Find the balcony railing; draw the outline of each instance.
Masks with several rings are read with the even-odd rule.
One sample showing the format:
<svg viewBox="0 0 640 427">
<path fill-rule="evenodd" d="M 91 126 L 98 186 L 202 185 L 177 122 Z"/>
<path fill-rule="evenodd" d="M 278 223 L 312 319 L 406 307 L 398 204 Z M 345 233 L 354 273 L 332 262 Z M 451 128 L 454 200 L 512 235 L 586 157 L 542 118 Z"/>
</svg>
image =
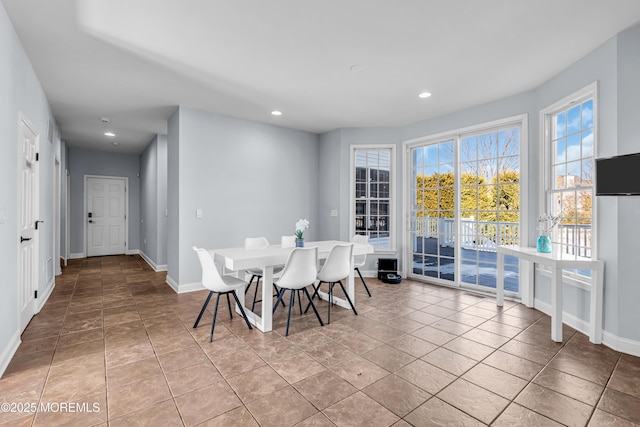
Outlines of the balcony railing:
<svg viewBox="0 0 640 427">
<path fill-rule="evenodd" d="M 519 223 L 499 223 L 484 221 L 477 221 L 471 218 L 460 218 L 460 243 L 462 248 L 495 252 L 496 245 L 519 245 Z M 591 224 L 577 224 L 575 225 L 562 225 L 558 227 L 557 237 L 563 251 L 568 254 L 591 257 Z M 415 219 L 415 231 L 417 237 L 438 238 L 440 246 L 454 246 L 456 236 L 453 218 L 442 218 L 420 217 Z"/>
</svg>

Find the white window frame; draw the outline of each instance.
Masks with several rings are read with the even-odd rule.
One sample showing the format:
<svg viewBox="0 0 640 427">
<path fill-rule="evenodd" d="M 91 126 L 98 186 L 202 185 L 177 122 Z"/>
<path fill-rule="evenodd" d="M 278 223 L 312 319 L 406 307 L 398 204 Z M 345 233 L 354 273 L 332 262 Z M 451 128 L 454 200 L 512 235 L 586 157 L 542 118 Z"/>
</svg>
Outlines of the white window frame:
<svg viewBox="0 0 640 427">
<path fill-rule="evenodd" d="M 350 146 L 350 175 L 349 198 L 349 236 L 356 235 L 355 222 L 355 208 L 356 198 L 355 200 L 356 178 L 355 155 L 356 151 L 370 151 L 374 150 L 383 151 L 390 151 L 389 197 L 389 247 L 383 248 L 375 247 L 373 252 L 382 254 L 389 253 L 395 253 L 397 248 L 396 229 L 396 144 L 356 144 Z"/>
<path fill-rule="evenodd" d="M 553 173 L 551 163 L 553 152 L 551 137 L 552 123 L 551 119 L 553 115 L 565 110 L 571 105 L 581 103 L 591 98 L 593 99 L 593 133 L 594 137 L 593 148 L 593 160 L 597 159 L 598 147 L 598 119 L 599 115 L 598 82 L 596 81 L 583 88 L 542 109 L 539 114 L 540 134 L 540 175 L 542 179 L 539 195 L 539 215 L 549 211 L 548 206 L 550 199 L 549 195 L 552 188 Z M 595 175 L 592 190 L 591 259 L 598 259 L 597 248 L 597 205 L 595 197 Z M 593 278 L 572 272 L 563 271 L 563 279 L 573 285 L 585 289 L 589 289 Z M 537 268 L 545 275 L 550 275 L 550 271 L 542 267 Z"/>
</svg>

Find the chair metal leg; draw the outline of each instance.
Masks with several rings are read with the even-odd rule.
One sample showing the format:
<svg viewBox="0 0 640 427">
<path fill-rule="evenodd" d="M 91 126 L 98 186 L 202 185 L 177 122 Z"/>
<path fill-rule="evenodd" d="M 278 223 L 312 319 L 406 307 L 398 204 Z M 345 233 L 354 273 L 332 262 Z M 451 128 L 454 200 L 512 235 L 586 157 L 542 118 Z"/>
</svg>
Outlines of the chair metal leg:
<svg viewBox="0 0 640 427">
<path fill-rule="evenodd" d="M 313 286 L 314 288 L 314 292 L 310 299 L 312 299 L 316 296 L 318 296 L 319 299 L 319 290 L 322 283 L 325 283 L 321 281 L 320 281 L 317 286 Z M 309 308 L 310 308 L 310 304 L 308 304 L 304 311 L 305 315 L 307 313 Z"/>
<path fill-rule="evenodd" d="M 251 311 L 255 312 L 255 305 L 257 301 L 257 296 L 259 285 L 260 280 L 260 276 L 258 276 L 258 280 L 257 280 L 255 289 L 254 294 L 253 302 Z"/>
<path fill-rule="evenodd" d="M 344 293 L 344 294 L 352 309 L 356 316 L 358 314 L 350 298 L 341 281 L 337 282 L 339 283 L 341 288 Z"/>
<path fill-rule="evenodd" d="M 230 317 L 230 318 L 234 318 L 233 317 L 231 306 L 229 294 L 230 293 L 226 293 L 227 303 L 228 301 L 228 306 Z"/>
<path fill-rule="evenodd" d="M 358 274 L 362 282 L 369 297 L 371 297 L 372 296 L 366 284 L 360 271 L 358 267 L 356 267 L 355 270 Z"/>
<path fill-rule="evenodd" d="M 300 289 L 296 290 L 296 291 L 298 299 L 300 313 L 301 315 L 303 314 L 301 304 L 301 299 L 302 299 L 300 295 Z"/>
<path fill-rule="evenodd" d="M 242 305 L 239 300 L 235 292 L 232 292 L 232 293 L 237 304 L 240 309 L 242 315 L 249 329 L 253 329 L 244 310 Z"/>
<path fill-rule="evenodd" d="M 288 336 L 290 320 L 292 307 L 294 304 L 295 293 L 293 289 L 291 289 L 290 292 L 290 303 L 288 311 L 288 315 L 286 329 L 285 337 Z"/>
<path fill-rule="evenodd" d="M 275 284 L 274 282 L 273 287 L 275 291 L 276 292 L 274 296 L 276 296 L 276 298 L 279 294 L 280 290 Z M 283 308 L 287 306 L 286 305 L 283 299 L 282 304 Z"/>
<path fill-rule="evenodd" d="M 218 308 L 219 303 L 220 293 L 217 293 L 216 303 L 214 311 L 214 313 L 211 330 L 210 338 L 210 342 L 212 342 L 214 331 L 216 320 Z"/>
<path fill-rule="evenodd" d="M 245 294 L 246 294 L 251 286 L 252 283 L 254 279 L 254 278 L 258 277 L 256 275 L 252 275 L 252 276 L 245 289 Z"/>
<path fill-rule="evenodd" d="M 330 319 L 331 307 L 333 303 L 333 290 L 334 282 L 330 282 L 332 283 L 329 283 L 329 291 L 328 296 L 329 294 L 328 303 L 328 317 L 327 324 L 330 324 Z"/>
<path fill-rule="evenodd" d="M 272 314 L 275 313 L 276 310 L 279 304 L 282 300 L 284 293 L 285 290 L 283 289 L 281 289 L 277 300 L 276 301 L 272 310 Z"/>
<path fill-rule="evenodd" d="M 312 299 L 306 287 L 302 289 L 303 290 L 307 297 L 309 301 L 310 306 L 314 309 L 313 310 L 321 325 L 322 326 L 324 326 L 324 324 L 315 306 L 315 304 L 313 304 Z"/>
<path fill-rule="evenodd" d="M 198 317 L 193 326 L 193 328 L 197 328 L 198 324 L 201 319 L 210 300 L 213 293 L 213 291 L 210 291 L 202 308 Z"/>
</svg>

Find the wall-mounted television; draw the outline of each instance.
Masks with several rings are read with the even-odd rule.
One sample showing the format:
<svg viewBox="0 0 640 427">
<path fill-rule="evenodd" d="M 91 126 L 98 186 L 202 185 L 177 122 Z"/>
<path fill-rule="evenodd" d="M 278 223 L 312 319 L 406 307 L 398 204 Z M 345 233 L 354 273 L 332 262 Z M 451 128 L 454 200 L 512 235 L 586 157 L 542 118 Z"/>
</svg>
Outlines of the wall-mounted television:
<svg viewBox="0 0 640 427">
<path fill-rule="evenodd" d="M 615 195 L 640 195 L 640 153 L 635 154 L 621 155 L 608 158 L 595 159 L 596 171 L 596 196 Z"/>
</svg>

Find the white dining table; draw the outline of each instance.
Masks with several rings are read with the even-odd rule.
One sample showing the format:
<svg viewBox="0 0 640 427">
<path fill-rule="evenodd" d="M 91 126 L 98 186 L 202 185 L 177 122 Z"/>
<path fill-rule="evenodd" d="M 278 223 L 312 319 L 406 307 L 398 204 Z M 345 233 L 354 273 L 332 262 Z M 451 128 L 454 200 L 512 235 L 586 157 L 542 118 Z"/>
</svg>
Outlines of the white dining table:
<svg viewBox="0 0 640 427">
<path fill-rule="evenodd" d="M 294 248 L 284 248 L 279 245 L 270 245 L 261 249 L 246 249 L 242 247 L 219 249 L 211 249 L 210 253 L 214 256 L 215 262 L 224 267 L 225 271 L 234 272 L 239 278 L 244 279 L 246 270 L 253 269 L 262 269 L 262 292 L 261 315 L 255 313 L 248 309 L 244 302 L 244 292 L 241 288 L 236 293 L 250 322 L 264 333 L 272 330 L 272 314 L 273 292 L 271 284 L 273 280 L 273 266 L 285 265 L 289 255 Z M 318 259 L 326 259 L 334 246 L 338 244 L 346 244 L 351 243 L 335 240 L 319 241 L 305 242 L 305 247 L 318 247 Z M 353 243 L 353 255 L 363 255 L 373 252 L 373 247 L 367 244 Z M 353 267 L 351 268 L 347 281 L 346 291 L 355 305 L 355 300 Z M 347 300 L 333 295 L 333 303 L 350 310 Z M 319 292 L 320 297 L 327 300 L 329 296 L 323 292 Z"/>
</svg>

